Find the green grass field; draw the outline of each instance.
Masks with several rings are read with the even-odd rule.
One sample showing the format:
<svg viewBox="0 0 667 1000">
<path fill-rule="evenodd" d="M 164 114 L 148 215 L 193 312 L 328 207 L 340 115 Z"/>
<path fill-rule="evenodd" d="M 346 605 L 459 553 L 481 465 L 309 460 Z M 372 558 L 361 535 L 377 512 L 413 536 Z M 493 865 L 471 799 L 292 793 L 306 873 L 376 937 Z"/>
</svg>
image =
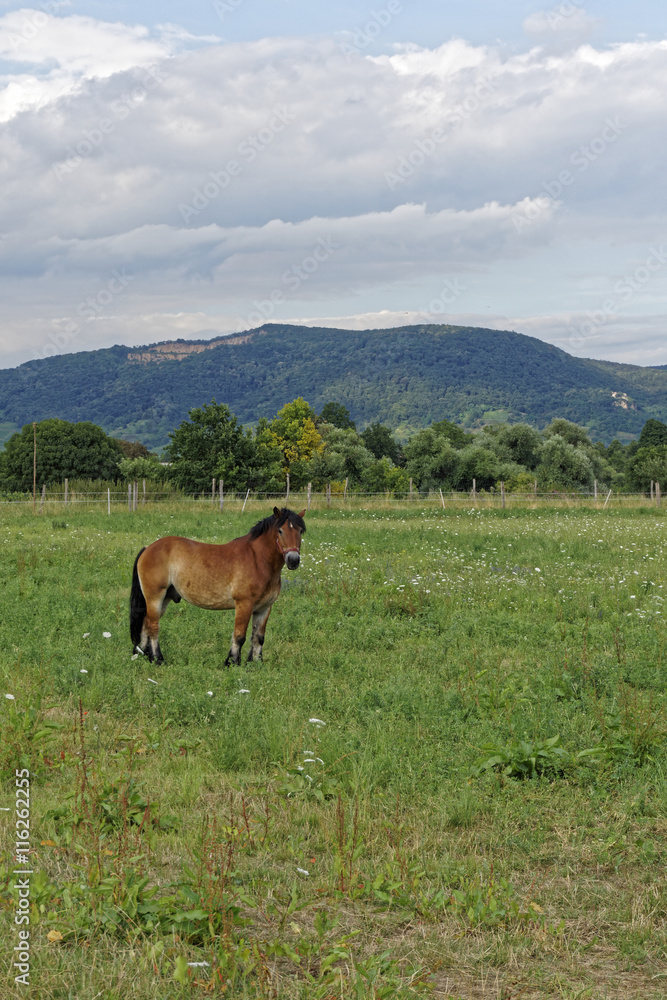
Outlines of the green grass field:
<svg viewBox="0 0 667 1000">
<path fill-rule="evenodd" d="M 2 625 L 0 704 L 1 830 L 2 996 L 98 1000 L 198 997 L 362 998 L 428 996 L 455 998 L 657 998 L 667 993 L 667 799 L 664 514 L 654 508 L 611 510 L 426 509 L 419 504 L 310 512 L 299 571 L 283 574 L 283 591 L 268 624 L 263 664 L 224 669 L 233 615 L 172 604 L 162 621 L 160 668 L 130 654 L 127 607 L 132 561 L 141 546 L 167 533 L 220 542 L 246 532 L 268 509 L 217 512 L 209 505 L 156 507 L 133 515 L 66 509 L 38 516 L 19 508 L 4 508 L 0 522 Z M 15 768 L 30 768 L 31 984 L 14 986 L 13 949 L 18 943 L 13 869 Z"/>
</svg>

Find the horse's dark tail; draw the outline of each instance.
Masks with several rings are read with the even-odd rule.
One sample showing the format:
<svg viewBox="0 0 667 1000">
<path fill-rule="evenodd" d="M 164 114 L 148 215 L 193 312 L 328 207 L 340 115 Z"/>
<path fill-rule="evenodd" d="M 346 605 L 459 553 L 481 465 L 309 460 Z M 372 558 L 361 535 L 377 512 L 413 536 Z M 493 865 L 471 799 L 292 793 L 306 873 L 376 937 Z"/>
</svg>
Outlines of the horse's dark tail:
<svg viewBox="0 0 667 1000">
<path fill-rule="evenodd" d="M 147 607 L 145 599 L 139 579 L 137 567 L 138 561 L 145 548 L 142 548 L 135 559 L 133 571 L 130 600 L 130 634 L 133 647 L 133 651 L 140 643 L 142 630 Z"/>
</svg>

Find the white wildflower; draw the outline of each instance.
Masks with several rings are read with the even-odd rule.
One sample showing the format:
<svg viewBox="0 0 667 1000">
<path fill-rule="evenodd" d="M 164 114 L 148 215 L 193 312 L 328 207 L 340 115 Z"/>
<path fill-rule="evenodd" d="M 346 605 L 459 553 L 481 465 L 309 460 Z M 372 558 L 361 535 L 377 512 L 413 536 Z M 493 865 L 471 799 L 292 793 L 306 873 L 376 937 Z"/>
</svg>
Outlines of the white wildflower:
<svg viewBox="0 0 667 1000">
<path fill-rule="evenodd" d="M 5 697 L 6 699 L 11 700 L 15 700 L 15 696 L 13 694 L 7 693 L 6 692 Z"/>
<path fill-rule="evenodd" d="M 326 726 L 326 722 L 320 719 L 316 718 L 309 718 L 309 722 L 318 726 Z"/>
<path fill-rule="evenodd" d="M 297 866 L 297 872 L 306 876 L 310 876 L 308 871 Z"/>
<path fill-rule="evenodd" d="M 105 631 L 104 630 L 102 634 L 104 638 L 110 638 L 112 633 Z"/>
<path fill-rule="evenodd" d="M 79 673 L 86 674 L 89 672 L 87 670 L 82 668 Z"/>
</svg>

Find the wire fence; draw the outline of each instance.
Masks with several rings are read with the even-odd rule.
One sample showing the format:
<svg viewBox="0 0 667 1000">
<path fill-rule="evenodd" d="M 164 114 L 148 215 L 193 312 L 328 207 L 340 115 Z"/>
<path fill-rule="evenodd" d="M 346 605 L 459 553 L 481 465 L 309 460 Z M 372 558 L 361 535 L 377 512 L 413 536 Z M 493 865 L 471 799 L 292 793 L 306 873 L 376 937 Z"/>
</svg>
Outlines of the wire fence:
<svg viewBox="0 0 667 1000">
<path fill-rule="evenodd" d="M 42 490 L 40 494 L 0 494 L 0 507 L 31 509 L 37 514 L 85 507 L 106 509 L 109 515 L 120 512 L 133 513 L 160 505 L 199 505 L 221 511 L 273 505 L 310 509 L 347 509 L 420 504 L 424 506 L 440 508 L 473 506 L 480 509 L 518 507 L 561 506 L 603 509 L 652 505 L 660 509 L 662 499 L 658 483 L 649 493 L 628 493 L 607 489 L 600 491 L 508 492 L 504 490 L 455 492 L 442 490 L 391 492 L 368 492 L 327 488 L 319 491 L 310 489 L 285 492 L 267 492 L 248 489 L 243 491 L 212 491 L 188 494 L 172 489 L 142 491 L 135 482 L 126 489 L 88 491 Z"/>
</svg>

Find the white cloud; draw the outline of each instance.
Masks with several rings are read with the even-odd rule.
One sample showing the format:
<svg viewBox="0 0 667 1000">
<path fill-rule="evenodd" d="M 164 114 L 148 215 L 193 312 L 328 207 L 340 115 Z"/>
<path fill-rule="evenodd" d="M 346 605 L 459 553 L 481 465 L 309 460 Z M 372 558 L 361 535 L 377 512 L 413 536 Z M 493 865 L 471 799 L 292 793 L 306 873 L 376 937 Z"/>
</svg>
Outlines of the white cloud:
<svg viewBox="0 0 667 1000">
<path fill-rule="evenodd" d="M 54 17 L 44 9 L 26 9 L 8 12 L 0 18 L 0 57 L 26 67 L 25 71 L 6 75 L 2 80 L 4 86 L 0 100 L 0 121 L 9 121 L 18 114 L 31 110 L 36 111 L 75 91 L 82 81 L 107 78 L 122 71 L 150 66 L 172 54 L 173 48 L 166 39 L 153 39 L 145 26 L 103 22 L 77 15 Z"/>
<path fill-rule="evenodd" d="M 286 38 L 225 46 L 166 25 L 155 38 L 145 28 L 70 15 L 49 17 L 37 33 L 17 48 L 25 67 L 4 78 L 0 98 L 0 180 L 5 197 L 1 249 L 4 314 L 0 343 L 9 364 L 21 357 L 17 331 L 35 330 L 38 343 L 106 288 L 115 267 L 133 278 L 86 326 L 85 345 L 158 339 L 164 315 L 166 336 L 195 336 L 202 328 L 230 332 L 276 289 L 286 294 L 272 318 L 415 314 L 438 294 L 443 276 L 487 275 L 489 282 L 470 282 L 463 307 L 472 315 L 532 316 L 562 315 L 552 304 L 560 297 L 573 315 L 590 307 L 592 265 L 597 290 L 660 237 L 665 145 L 662 117 L 667 81 L 667 42 L 634 42 L 597 50 L 588 44 L 507 55 L 499 48 L 454 40 L 432 49 L 410 45 L 385 56 L 346 59 L 335 43 Z M 661 274 L 632 302 L 633 313 L 667 314 L 666 276 Z M 320 238 L 338 244 L 295 288 L 283 276 L 312 256 Z M 21 11 L 0 17 L 0 53 L 9 54 L 14 36 L 31 12 Z M 526 26 L 535 36 L 542 21 L 535 15 Z M 650 339 L 647 319 L 637 326 Z M 523 261 L 531 280 L 520 280 Z"/>
</svg>

